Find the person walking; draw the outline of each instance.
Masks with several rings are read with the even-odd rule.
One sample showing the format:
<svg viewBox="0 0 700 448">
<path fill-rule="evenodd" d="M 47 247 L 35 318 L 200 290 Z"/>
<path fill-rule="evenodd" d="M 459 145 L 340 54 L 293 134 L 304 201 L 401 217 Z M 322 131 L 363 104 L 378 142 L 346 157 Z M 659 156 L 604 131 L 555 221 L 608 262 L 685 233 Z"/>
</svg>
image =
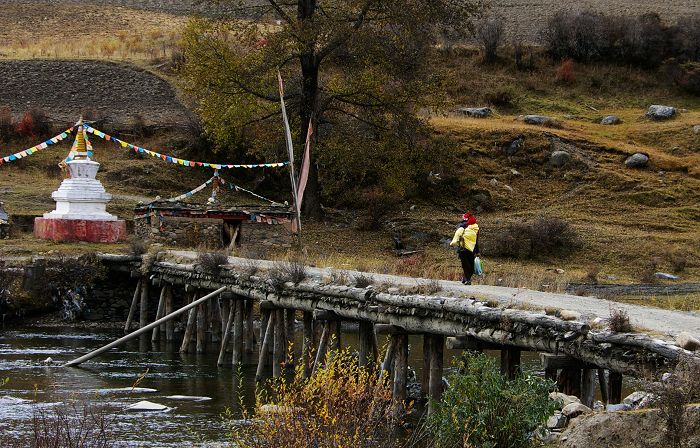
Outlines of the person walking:
<svg viewBox="0 0 700 448">
<path fill-rule="evenodd" d="M 457 253 L 460 260 L 463 271 L 462 283 L 470 286 L 472 277 L 474 273 L 474 259 L 480 252 L 478 243 L 479 227 L 476 219 L 469 211 L 462 216 L 462 220 L 459 224 L 451 241 L 450 246 L 457 247 Z"/>
</svg>

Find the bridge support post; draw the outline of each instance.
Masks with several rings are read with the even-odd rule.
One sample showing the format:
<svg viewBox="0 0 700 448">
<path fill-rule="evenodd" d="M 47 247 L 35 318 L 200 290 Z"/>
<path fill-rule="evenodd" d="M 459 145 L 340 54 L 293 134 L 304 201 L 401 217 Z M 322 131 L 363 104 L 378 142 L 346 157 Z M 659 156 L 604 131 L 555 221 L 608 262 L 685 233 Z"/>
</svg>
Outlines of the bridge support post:
<svg viewBox="0 0 700 448">
<path fill-rule="evenodd" d="M 172 287 L 171 285 L 167 285 L 165 300 L 165 315 L 170 315 L 173 311 L 173 298 Z M 165 324 L 165 338 L 168 343 L 174 340 L 174 323 L 172 320 L 168 320 Z"/>
<path fill-rule="evenodd" d="M 202 353 L 206 351 L 206 325 L 208 313 L 207 310 L 207 303 L 203 303 L 198 306 L 196 321 L 196 353 Z"/>
<path fill-rule="evenodd" d="M 429 396 L 431 360 L 432 345 L 433 339 L 432 335 L 427 333 L 423 335 L 423 368 L 421 378 L 421 393 L 422 397 L 426 398 Z"/>
<path fill-rule="evenodd" d="M 334 337 L 334 341 L 335 345 L 334 348 L 339 351 L 342 349 L 342 342 L 341 338 L 342 330 L 342 324 L 341 320 L 337 320 L 331 323 L 331 324 L 333 328 Z"/>
<path fill-rule="evenodd" d="M 581 401 L 583 405 L 590 407 L 588 408 L 593 408 L 594 398 L 595 400 L 596 378 L 596 369 L 587 368 L 582 370 Z"/>
<path fill-rule="evenodd" d="M 148 325 L 148 313 L 149 289 L 149 283 L 148 278 L 144 276 L 141 281 L 141 294 L 140 298 L 139 321 L 139 328 L 142 328 Z"/>
<path fill-rule="evenodd" d="M 303 377 L 308 378 L 311 373 L 311 346 L 313 343 L 314 338 L 313 329 L 313 313 L 306 311 L 303 314 L 303 334 L 302 349 Z"/>
<path fill-rule="evenodd" d="M 374 327 L 371 321 L 359 321 L 359 332 L 358 337 L 359 341 L 359 349 L 358 351 L 359 355 L 358 359 L 360 368 L 361 367 L 371 366 L 375 361 L 373 350 Z"/>
<path fill-rule="evenodd" d="M 617 372 L 609 371 L 608 386 L 608 397 L 610 404 L 619 404 L 622 399 L 622 382 L 623 378 L 622 374 Z"/>
<path fill-rule="evenodd" d="M 558 378 L 558 384 L 559 390 L 568 395 L 573 395 L 577 397 L 581 397 L 581 377 L 582 369 L 578 368 L 564 367 L 561 371 Z"/>
<path fill-rule="evenodd" d="M 260 346 L 258 363 L 256 373 L 256 382 L 259 382 L 262 378 L 265 365 L 267 364 L 269 348 L 273 344 L 275 323 L 276 314 L 268 309 L 263 309 L 262 314 L 264 318 L 265 325 L 261 327 L 261 346 Z"/>
<path fill-rule="evenodd" d="M 231 305 L 231 301 L 228 294 L 223 294 L 220 296 L 221 300 L 221 314 L 222 318 L 221 322 L 222 332 L 222 340 L 225 336 L 226 328 L 228 324 L 228 320 L 230 313 Z"/>
<path fill-rule="evenodd" d="M 325 359 L 326 352 L 331 330 L 331 321 L 324 321 L 322 328 L 322 331 L 312 371 L 312 375 L 316 372 Z"/>
<path fill-rule="evenodd" d="M 211 342 L 220 342 L 222 338 L 222 322 L 221 307 L 218 298 L 215 299 L 209 302 L 209 307 L 210 311 L 209 315 L 210 319 L 209 319 L 211 327 Z"/>
<path fill-rule="evenodd" d="M 232 364 L 235 368 L 242 362 L 243 346 L 243 314 L 244 306 L 243 299 L 239 297 L 234 300 L 232 307 L 235 311 L 234 315 L 233 336 Z"/>
<path fill-rule="evenodd" d="M 445 338 L 443 335 L 432 335 L 430 345 L 430 358 L 429 381 L 429 399 L 430 397 L 428 412 L 430 414 L 434 412 L 434 402 L 438 402 L 441 398 L 443 390 L 442 378 L 443 376 L 443 366 Z"/>
<path fill-rule="evenodd" d="M 167 293 L 167 286 L 163 286 L 160 293 L 155 320 L 158 320 L 165 315 L 165 297 Z M 158 341 L 160 337 L 160 333 L 162 329 L 162 325 L 154 328 L 153 327 L 151 341 L 154 342 Z"/>
<path fill-rule="evenodd" d="M 254 328 L 253 304 L 253 299 L 248 298 L 245 302 L 246 329 L 245 338 L 246 353 L 253 354 L 256 343 Z"/>
<path fill-rule="evenodd" d="M 268 357 L 270 343 L 264 347 L 263 346 L 264 339 L 267 335 L 268 323 L 273 313 L 269 309 L 261 307 L 260 311 L 261 317 L 260 332 L 260 336 L 259 336 L 261 343 L 259 350 L 259 362 L 262 362 L 263 366 L 267 365 L 269 362 L 269 355 Z"/>
<path fill-rule="evenodd" d="M 408 364 L 408 338 L 407 334 L 396 334 L 391 337 L 396 340 L 394 381 L 393 388 L 394 416 L 398 417 L 402 416 L 405 411 L 405 402 L 407 394 L 406 386 L 407 382 Z"/>
<path fill-rule="evenodd" d="M 512 349 L 501 349 L 501 372 L 506 378 L 511 380 L 515 378 L 520 369 L 521 350 L 517 349 Z"/>
<path fill-rule="evenodd" d="M 396 347 L 396 338 L 391 337 L 387 346 L 386 351 L 383 362 L 381 367 L 381 371 L 380 376 L 382 379 L 385 375 L 388 378 L 393 378 L 394 374 L 394 362 Z"/>
<path fill-rule="evenodd" d="M 288 368 L 293 368 L 293 361 L 295 358 L 294 353 L 295 331 L 295 309 L 285 309 L 285 352 L 287 356 L 285 360 Z M 288 354 L 287 352 L 291 350 Z"/>
<path fill-rule="evenodd" d="M 599 385 L 601 393 L 601 399 L 606 406 L 609 402 L 608 391 L 608 384 L 605 371 L 606 370 L 598 368 L 597 370 Z"/>
<path fill-rule="evenodd" d="M 284 346 L 286 342 L 286 338 L 284 335 L 285 331 L 285 309 L 278 309 L 274 311 L 275 315 L 275 323 L 273 351 L 273 377 L 279 377 L 281 374 L 282 363 L 284 362 Z"/>
<path fill-rule="evenodd" d="M 141 292 L 141 288 L 142 280 L 143 279 L 139 278 L 134 293 L 125 325 L 124 332 L 127 333 L 130 331 L 132 322 L 138 302 Z"/>
</svg>

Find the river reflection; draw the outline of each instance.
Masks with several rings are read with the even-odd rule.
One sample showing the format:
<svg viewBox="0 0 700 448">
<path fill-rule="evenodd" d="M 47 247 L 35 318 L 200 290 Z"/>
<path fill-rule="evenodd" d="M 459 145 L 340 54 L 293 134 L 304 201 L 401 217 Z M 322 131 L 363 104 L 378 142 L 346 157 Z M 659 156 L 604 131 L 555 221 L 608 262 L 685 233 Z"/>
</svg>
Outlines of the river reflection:
<svg viewBox="0 0 700 448">
<path fill-rule="evenodd" d="M 65 368 L 41 365 L 49 356 L 54 362 L 63 363 L 122 336 L 121 332 L 113 330 L 75 330 L 63 328 L 15 328 L 0 333 L 0 378 L 9 378 L 10 382 L 0 389 L 0 446 L 18 442 L 29 447 L 32 430 L 32 416 L 59 403 L 68 403 L 77 400 L 106 405 L 114 417 L 112 431 L 121 446 L 165 447 L 174 446 L 220 446 L 227 441 L 227 432 L 222 415 L 229 408 L 234 418 L 240 417 L 239 392 L 245 406 L 252 407 L 255 395 L 254 384 L 257 355 L 247 355 L 239 371 L 242 381 L 238 380 L 231 366 L 217 367 L 218 344 L 210 344 L 206 354 L 180 354 L 177 343 L 151 343 L 150 338 L 132 341 L 76 368 Z M 142 400 L 147 400 L 174 408 L 168 412 L 128 413 L 123 408 Z M 422 366 L 422 337 L 411 336 L 409 365 L 419 373 Z M 355 346 L 357 338 L 351 327 L 342 337 L 343 345 Z M 535 354 L 522 353 L 525 367 L 536 367 L 538 360 Z M 171 399 L 172 395 L 212 398 L 205 401 Z M 445 350 L 445 364 L 458 355 L 457 351 Z"/>
</svg>

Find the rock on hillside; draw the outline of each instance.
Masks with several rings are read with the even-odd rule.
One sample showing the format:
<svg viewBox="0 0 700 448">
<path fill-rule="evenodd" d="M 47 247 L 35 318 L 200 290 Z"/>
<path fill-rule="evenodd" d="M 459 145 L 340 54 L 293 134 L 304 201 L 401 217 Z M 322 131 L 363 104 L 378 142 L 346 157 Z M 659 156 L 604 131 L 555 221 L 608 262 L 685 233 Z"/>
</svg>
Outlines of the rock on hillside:
<svg viewBox="0 0 700 448">
<path fill-rule="evenodd" d="M 0 107 L 9 106 L 17 115 L 32 107 L 38 107 L 44 110 L 59 127 L 74 123 L 86 109 L 91 109 L 99 116 L 107 119 L 110 123 L 128 125 L 135 115 L 140 115 L 149 123 L 173 125 L 187 122 L 188 109 L 179 102 L 173 89 L 166 81 L 148 72 L 123 64 L 89 61 L 28 60 L 24 61 L 0 61 L 0 71 L 3 81 L 0 85 Z"/>
</svg>

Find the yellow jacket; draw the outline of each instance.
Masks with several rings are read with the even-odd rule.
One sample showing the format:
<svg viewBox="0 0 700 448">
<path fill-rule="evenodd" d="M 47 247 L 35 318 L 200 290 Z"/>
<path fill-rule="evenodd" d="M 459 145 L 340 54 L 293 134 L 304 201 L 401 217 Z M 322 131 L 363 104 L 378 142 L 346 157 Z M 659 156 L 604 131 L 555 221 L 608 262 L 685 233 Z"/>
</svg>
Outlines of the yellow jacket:
<svg viewBox="0 0 700 448">
<path fill-rule="evenodd" d="M 478 224 L 473 224 L 465 228 L 460 226 L 456 231 L 450 245 L 459 247 L 473 252 L 476 245 L 479 228 Z"/>
</svg>

